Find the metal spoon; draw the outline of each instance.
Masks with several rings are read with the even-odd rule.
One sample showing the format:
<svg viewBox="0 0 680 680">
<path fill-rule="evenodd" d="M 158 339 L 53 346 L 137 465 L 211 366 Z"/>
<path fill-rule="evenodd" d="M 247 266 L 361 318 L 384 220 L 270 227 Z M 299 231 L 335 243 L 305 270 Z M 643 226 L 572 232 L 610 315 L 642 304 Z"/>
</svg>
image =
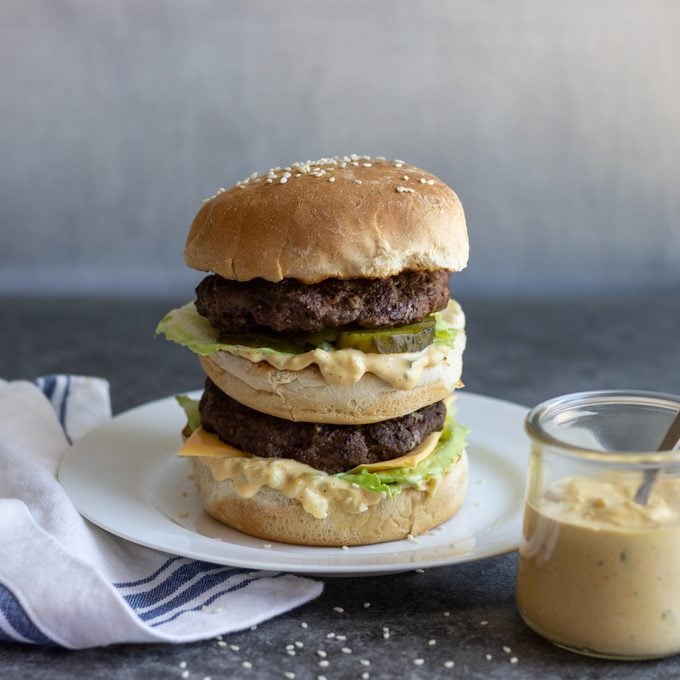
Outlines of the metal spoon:
<svg viewBox="0 0 680 680">
<path fill-rule="evenodd" d="M 660 451 L 672 451 L 680 442 L 680 410 L 676 415 L 657 450 Z M 654 482 L 658 474 L 658 469 L 647 469 L 645 473 L 644 481 L 637 489 L 634 499 L 636 503 L 643 505 L 647 504 Z"/>
</svg>

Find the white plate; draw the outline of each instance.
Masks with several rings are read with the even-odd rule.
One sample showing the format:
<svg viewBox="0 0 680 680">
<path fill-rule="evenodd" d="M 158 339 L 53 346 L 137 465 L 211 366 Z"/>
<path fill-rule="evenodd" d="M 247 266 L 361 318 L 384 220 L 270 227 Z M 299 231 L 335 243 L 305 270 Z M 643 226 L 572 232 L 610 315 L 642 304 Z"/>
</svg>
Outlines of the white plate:
<svg viewBox="0 0 680 680">
<path fill-rule="evenodd" d="M 175 455 L 181 443 L 179 434 L 186 421 L 173 397 L 153 402 L 121 414 L 77 442 L 64 456 L 59 473 L 60 481 L 80 513 L 103 529 L 132 541 L 170 553 L 232 566 L 333 576 L 374 575 L 465 562 L 510 552 L 517 547 L 520 535 L 523 498 L 529 447 L 523 428 L 526 407 L 463 391 L 457 398 L 457 419 L 471 429 L 467 447 L 471 467 L 468 493 L 462 509 L 453 518 L 431 532 L 412 541 L 405 540 L 345 549 L 296 546 L 279 543 L 269 544 L 226 527 L 209 517 L 204 511 L 190 478 L 190 462 Z"/>
</svg>

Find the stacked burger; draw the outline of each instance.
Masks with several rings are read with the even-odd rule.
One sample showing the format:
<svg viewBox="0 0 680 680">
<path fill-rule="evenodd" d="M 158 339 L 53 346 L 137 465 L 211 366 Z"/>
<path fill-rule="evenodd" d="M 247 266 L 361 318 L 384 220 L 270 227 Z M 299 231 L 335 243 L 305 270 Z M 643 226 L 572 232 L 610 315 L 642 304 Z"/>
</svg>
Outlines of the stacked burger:
<svg viewBox="0 0 680 680">
<path fill-rule="evenodd" d="M 181 454 L 191 458 L 205 511 L 228 526 L 263 539 L 309 545 L 344 546 L 382 542 L 421 534 L 451 517 L 461 506 L 467 485 L 468 465 L 464 445 L 466 429 L 453 418 L 452 393 L 460 385 L 465 337 L 463 311 L 449 295 L 449 275 L 467 265 L 468 241 L 463 209 L 455 193 L 438 178 L 405 162 L 355 155 L 299 163 L 255 175 L 205 200 L 191 227 L 184 253 L 187 265 L 210 273 L 197 287 L 195 301 L 168 313 L 157 330 L 198 354 L 207 379 L 200 403 L 182 400 L 190 419 Z"/>
</svg>

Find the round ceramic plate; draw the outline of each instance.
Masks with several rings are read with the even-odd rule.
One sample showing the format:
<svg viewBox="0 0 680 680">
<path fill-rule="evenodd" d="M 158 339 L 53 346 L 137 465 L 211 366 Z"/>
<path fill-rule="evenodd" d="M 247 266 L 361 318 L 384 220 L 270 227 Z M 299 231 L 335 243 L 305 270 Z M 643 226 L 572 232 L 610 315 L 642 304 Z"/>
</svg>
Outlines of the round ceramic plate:
<svg viewBox="0 0 680 680">
<path fill-rule="evenodd" d="M 523 498 L 529 447 L 523 428 L 526 407 L 463 391 L 457 398 L 457 419 L 471 429 L 467 447 L 470 463 L 470 482 L 464 506 L 453 518 L 427 534 L 413 539 L 345 549 L 296 546 L 282 543 L 268 543 L 232 530 L 210 518 L 203 510 L 193 484 L 189 460 L 175 455 L 181 445 L 180 432 L 185 423 L 184 414 L 172 397 L 144 405 L 117 416 L 75 443 L 62 460 L 58 479 L 81 514 L 105 530 L 129 540 L 161 551 L 231 566 L 332 576 L 375 575 L 465 562 L 502 554 L 516 549 L 520 538 Z"/>
</svg>

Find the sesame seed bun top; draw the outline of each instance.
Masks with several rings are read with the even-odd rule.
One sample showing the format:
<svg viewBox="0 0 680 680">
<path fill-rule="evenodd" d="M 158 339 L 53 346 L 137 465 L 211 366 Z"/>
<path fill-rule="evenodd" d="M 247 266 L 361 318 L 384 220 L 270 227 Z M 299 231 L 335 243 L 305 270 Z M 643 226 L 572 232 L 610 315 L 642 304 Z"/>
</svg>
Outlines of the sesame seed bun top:
<svg viewBox="0 0 680 680">
<path fill-rule="evenodd" d="M 184 251 L 185 260 L 190 267 L 215 273 L 227 279 L 243 281 L 259 278 L 274 282 L 290 277 L 306 283 L 316 283 L 327 278 L 381 278 L 395 275 L 406 270 L 461 270 L 467 265 L 468 240 L 463 208 L 455 192 L 438 178 L 415 166 L 398 161 L 352 155 L 275 168 L 261 175 L 254 174 L 229 189 L 222 189 L 204 202 L 191 227 Z"/>
</svg>

